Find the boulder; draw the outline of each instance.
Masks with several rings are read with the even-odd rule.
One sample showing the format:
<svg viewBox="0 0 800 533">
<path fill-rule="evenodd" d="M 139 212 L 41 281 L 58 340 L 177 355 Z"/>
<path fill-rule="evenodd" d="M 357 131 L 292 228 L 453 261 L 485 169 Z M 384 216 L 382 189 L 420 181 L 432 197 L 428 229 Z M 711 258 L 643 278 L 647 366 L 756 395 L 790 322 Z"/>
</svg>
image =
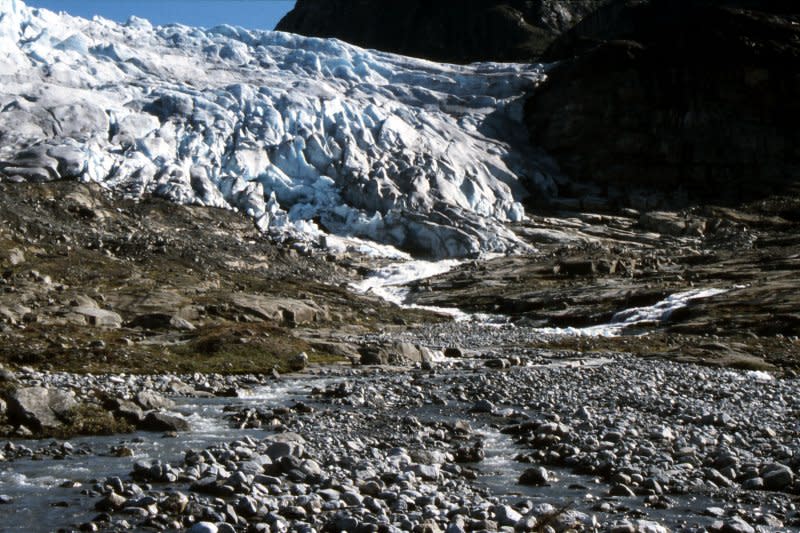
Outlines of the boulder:
<svg viewBox="0 0 800 533">
<path fill-rule="evenodd" d="M 788 466 L 778 463 L 774 463 L 766 467 L 763 472 L 762 475 L 764 487 L 769 490 L 784 490 L 791 486 L 794 482 L 794 473 Z"/>
<path fill-rule="evenodd" d="M 405 364 L 412 363 L 430 363 L 435 361 L 437 357 L 437 353 L 429 348 L 419 345 L 401 342 L 395 342 L 386 344 L 369 344 L 359 347 L 360 359 L 361 364 L 370 365 Z"/>
<path fill-rule="evenodd" d="M 248 294 L 233 295 L 232 302 L 243 311 L 260 319 L 288 326 L 300 325 L 327 320 L 329 316 L 327 311 L 310 300 L 299 300 L 288 298 L 279 298 Z"/>
<path fill-rule="evenodd" d="M 73 392 L 41 387 L 23 387 L 10 392 L 6 398 L 9 420 L 16 425 L 24 425 L 38 431 L 49 431 L 60 428 L 78 405 Z"/>
<path fill-rule="evenodd" d="M 138 426 L 139 429 L 147 431 L 168 432 L 189 431 L 190 427 L 188 422 L 184 418 L 160 412 L 149 412 Z"/>
<path fill-rule="evenodd" d="M 518 481 L 519 484 L 526 485 L 546 485 L 550 480 L 549 472 L 543 467 L 533 467 L 525 470 L 521 475 Z"/>
<path fill-rule="evenodd" d="M 118 399 L 114 399 L 106 403 L 105 407 L 112 411 L 115 417 L 123 419 L 135 425 L 139 424 L 144 418 L 144 412 L 135 402 Z"/>
<path fill-rule="evenodd" d="M 309 358 L 305 352 L 302 352 L 294 356 L 289 359 L 288 364 L 289 368 L 293 371 L 302 371 L 308 366 Z"/>
<path fill-rule="evenodd" d="M 85 316 L 89 324 L 98 327 L 112 329 L 119 329 L 122 325 L 123 321 L 121 316 L 115 312 L 88 306 L 79 306 L 71 308 L 71 312 Z"/>
<path fill-rule="evenodd" d="M 135 397 L 135 402 L 145 410 L 168 409 L 174 406 L 174 402 L 171 400 L 155 392 L 148 390 L 144 390 L 137 393 Z"/>
</svg>

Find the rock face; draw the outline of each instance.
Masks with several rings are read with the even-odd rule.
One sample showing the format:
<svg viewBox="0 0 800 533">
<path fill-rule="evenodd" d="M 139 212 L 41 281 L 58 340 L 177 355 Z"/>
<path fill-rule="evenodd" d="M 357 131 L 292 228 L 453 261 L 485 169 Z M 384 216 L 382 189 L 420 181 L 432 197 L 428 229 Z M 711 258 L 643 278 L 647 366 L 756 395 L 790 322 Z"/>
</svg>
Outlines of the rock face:
<svg viewBox="0 0 800 533">
<path fill-rule="evenodd" d="M 601 4 L 603 0 L 507 0 L 503 1 L 471 0 L 407 1 L 369 2 L 354 0 L 299 0 L 294 9 L 279 22 L 277 30 L 317 37 L 335 37 L 360 46 L 445 62 L 466 63 L 478 61 L 528 61 L 539 56 L 556 36 L 570 27 Z"/>
<path fill-rule="evenodd" d="M 554 42 L 545 54 L 546 61 L 565 60 L 550 71 L 548 80 L 527 103 L 526 116 L 534 144 L 541 145 L 557 159 L 565 173 L 576 180 L 596 186 L 598 191 L 624 204 L 642 208 L 712 200 L 734 202 L 775 193 L 797 192 L 800 163 L 800 134 L 795 126 L 800 116 L 800 75 L 800 28 L 796 11 L 786 2 L 622 0 L 601 8 Z M 560 194 L 570 193 L 569 188 L 561 188 Z"/>
</svg>

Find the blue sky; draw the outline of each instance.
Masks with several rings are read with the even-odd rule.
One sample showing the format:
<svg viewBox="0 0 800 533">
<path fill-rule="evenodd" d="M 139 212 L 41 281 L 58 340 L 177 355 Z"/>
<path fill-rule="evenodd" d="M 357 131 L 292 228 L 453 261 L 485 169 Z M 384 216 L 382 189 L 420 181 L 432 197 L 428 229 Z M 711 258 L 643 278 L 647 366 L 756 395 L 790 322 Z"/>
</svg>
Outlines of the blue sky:
<svg viewBox="0 0 800 533">
<path fill-rule="evenodd" d="M 294 7 L 294 0 L 24 0 L 27 5 L 33 7 L 41 7 L 55 11 L 65 11 L 73 15 L 89 18 L 96 15 L 124 23 L 132 14 L 147 19 L 156 24 L 179 23 L 196 26 L 210 27 L 221 24 L 231 24 L 253 29 L 273 29 L 282 16 Z"/>
</svg>

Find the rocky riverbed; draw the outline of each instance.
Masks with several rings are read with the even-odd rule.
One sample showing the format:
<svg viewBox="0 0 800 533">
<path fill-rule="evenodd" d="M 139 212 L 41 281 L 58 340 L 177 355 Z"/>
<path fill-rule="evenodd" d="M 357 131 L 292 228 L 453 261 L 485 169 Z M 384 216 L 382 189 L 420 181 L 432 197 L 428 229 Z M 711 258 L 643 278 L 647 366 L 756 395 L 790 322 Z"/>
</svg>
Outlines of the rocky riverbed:
<svg viewBox="0 0 800 533">
<path fill-rule="evenodd" d="M 617 353 L 517 350 L 500 359 L 485 342 L 519 344 L 517 329 L 494 327 L 495 335 L 477 335 L 473 324 L 421 331 L 416 340 L 436 349 L 447 346 L 448 358 L 411 367 L 328 367 L 277 380 L 263 376 L 221 377 L 191 375 L 150 378 L 24 373 L 18 379 L 50 388 L 101 388 L 113 396 L 137 398 L 146 389 L 175 395 L 175 385 L 182 382 L 184 398 L 161 405 L 161 415 L 187 421 L 189 425 L 168 429 L 166 442 L 160 432 L 55 443 L 7 443 L 3 449 L 3 472 L 29 471 L 28 485 L 52 466 L 103 455 L 105 474 L 99 477 L 92 469 L 49 481 L 61 490 L 52 502 L 46 490 L 27 500 L 24 492 L 7 483 L 4 511 L 22 512 L 44 502 L 67 507 L 50 529 L 97 531 L 139 529 L 207 531 L 484 531 L 499 530 L 538 531 L 597 530 L 630 531 L 787 531 L 800 526 L 796 505 L 800 472 L 798 378 L 794 373 L 772 373 L 704 367 Z M 217 399 L 191 392 L 215 387 L 237 390 L 237 398 Z"/>
</svg>

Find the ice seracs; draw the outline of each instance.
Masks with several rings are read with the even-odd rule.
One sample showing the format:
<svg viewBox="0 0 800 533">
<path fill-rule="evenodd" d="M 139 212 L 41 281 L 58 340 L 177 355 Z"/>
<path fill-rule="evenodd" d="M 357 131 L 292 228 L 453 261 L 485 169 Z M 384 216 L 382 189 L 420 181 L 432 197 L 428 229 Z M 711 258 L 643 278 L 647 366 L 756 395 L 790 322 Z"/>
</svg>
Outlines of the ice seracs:
<svg viewBox="0 0 800 533">
<path fill-rule="evenodd" d="M 464 256 L 486 251 L 507 251 L 521 245 L 502 223 L 524 217 L 521 201 L 532 188 L 546 194 L 552 182 L 526 154 L 527 133 L 522 122 L 522 97 L 544 74 L 540 66 L 502 64 L 444 65 L 361 49 L 339 41 L 221 26 L 206 30 L 178 25 L 156 27 L 134 17 L 124 26 L 98 17 L 92 21 L 28 7 L 17 0 L 0 0 L 0 177 L 9 180 L 41 181 L 65 178 L 93 181 L 131 197 L 158 195 L 178 202 L 239 209 L 254 218 L 262 230 L 317 243 L 326 234 L 364 238 L 436 257 Z"/>
</svg>

